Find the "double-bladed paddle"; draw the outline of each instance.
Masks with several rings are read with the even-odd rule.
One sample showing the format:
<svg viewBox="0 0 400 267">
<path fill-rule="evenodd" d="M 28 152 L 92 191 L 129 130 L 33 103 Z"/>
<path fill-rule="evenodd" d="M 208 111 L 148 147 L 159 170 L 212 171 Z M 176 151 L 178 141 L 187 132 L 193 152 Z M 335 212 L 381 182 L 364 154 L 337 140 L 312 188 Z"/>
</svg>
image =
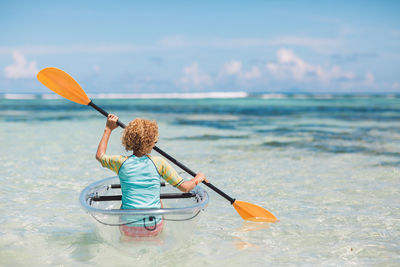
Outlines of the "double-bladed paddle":
<svg viewBox="0 0 400 267">
<path fill-rule="evenodd" d="M 48 88 L 64 98 L 82 105 L 88 105 L 95 109 L 105 116 L 109 116 L 107 112 L 92 102 L 78 83 L 67 73 L 59 69 L 53 67 L 49 67 L 40 71 L 37 76 L 38 80 Z M 259 206 L 232 198 L 228 195 L 210 183 L 204 182 L 203 183 L 230 202 L 242 218 L 246 220 L 264 222 L 276 222 L 277 218 L 271 213 L 265 209 Z M 152 148 L 166 158 L 195 178 L 196 173 L 156 146 Z M 116 122 L 120 127 L 125 128 L 125 124 L 119 121 Z"/>
</svg>

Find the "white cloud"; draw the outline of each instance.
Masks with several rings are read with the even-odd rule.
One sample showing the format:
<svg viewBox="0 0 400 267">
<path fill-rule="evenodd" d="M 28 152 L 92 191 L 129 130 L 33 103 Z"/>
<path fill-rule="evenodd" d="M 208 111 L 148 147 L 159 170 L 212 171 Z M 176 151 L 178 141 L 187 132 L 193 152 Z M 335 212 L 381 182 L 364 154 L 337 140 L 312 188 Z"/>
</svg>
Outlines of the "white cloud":
<svg viewBox="0 0 400 267">
<path fill-rule="evenodd" d="M 261 76 L 261 72 L 259 68 L 257 66 L 253 66 L 249 71 L 245 72 L 242 69 L 242 64 L 241 62 L 236 60 L 231 60 L 233 61 L 227 62 L 224 64 L 221 72 L 220 77 L 227 76 L 234 76 L 240 79 L 250 80 L 258 78 Z"/>
<path fill-rule="evenodd" d="M 346 80 L 339 84 L 342 89 L 353 89 L 358 90 L 363 89 L 361 90 L 381 89 L 385 87 L 387 87 L 387 85 L 382 85 L 384 84 L 379 85 L 375 82 L 375 78 L 372 72 L 366 72 L 364 76 L 365 77 L 362 77 L 351 79 Z"/>
<path fill-rule="evenodd" d="M 302 80 L 306 74 L 314 69 L 314 66 L 309 65 L 300 58 L 294 54 L 291 50 L 287 49 L 280 49 L 277 53 L 277 63 L 267 63 L 266 67 L 272 74 L 278 78 L 282 78 L 284 79 L 289 77 L 293 77 L 296 81 Z"/>
<path fill-rule="evenodd" d="M 232 60 L 232 61 L 225 63 L 223 67 L 222 73 L 228 75 L 238 75 L 241 73 L 241 69 L 242 65 L 241 62 L 236 60 Z"/>
<path fill-rule="evenodd" d="M 243 78 L 248 79 L 246 80 L 250 80 L 258 78 L 261 76 L 261 72 L 258 67 L 254 66 L 253 66 L 250 71 L 246 72 L 243 74 Z"/>
<path fill-rule="evenodd" d="M 367 72 L 363 75 L 357 75 L 353 72 L 344 70 L 338 65 L 325 65 L 313 64 L 296 55 L 292 50 L 282 48 L 277 51 L 277 58 L 275 62 L 267 61 L 264 68 L 254 65 L 244 69 L 244 63 L 239 60 L 232 60 L 224 63 L 221 67 L 219 73 L 213 76 L 199 70 L 199 65 L 195 63 L 184 68 L 184 76 L 176 83 L 184 88 L 198 88 L 213 85 L 217 87 L 242 88 L 252 88 L 255 86 L 267 86 L 275 84 L 280 84 L 284 86 L 294 86 L 307 88 L 309 90 L 331 90 L 333 89 L 338 91 L 351 89 L 356 90 L 363 89 L 367 90 L 374 89 L 378 89 L 373 72 Z M 399 85 L 397 83 L 393 88 Z"/>
<path fill-rule="evenodd" d="M 316 67 L 320 70 L 317 74 L 317 76 L 321 82 L 326 83 L 328 83 L 332 81 L 344 81 L 342 82 L 350 81 L 356 79 L 356 75 L 352 72 L 347 72 L 342 70 L 340 66 L 335 65 L 330 68 L 331 69 L 326 70 L 319 66 Z"/>
<path fill-rule="evenodd" d="M 329 69 L 324 68 L 319 65 L 313 65 L 307 62 L 298 56 L 294 54 L 293 50 L 283 48 L 278 50 L 277 55 L 277 63 L 267 63 L 266 67 L 270 72 L 274 76 L 279 79 L 293 79 L 298 82 L 304 82 L 319 81 L 325 85 L 332 81 L 341 81 L 351 80 L 356 78 L 355 74 L 351 72 L 346 72 L 341 69 L 340 66 L 335 65 Z"/>
<path fill-rule="evenodd" d="M 27 78 L 31 78 L 35 77 L 38 72 L 37 65 L 36 61 L 28 62 L 25 58 L 25 57 L 21 52 L 15 51 L 13 53 L 13 59 L 14 61 L 12 65 L 7 66 L 4 70 L 6 78 L 13 79 Z"/>
<path fill-rule="evenodd" d="M 259 78 L 261 76 L 261 72 L 259 68 L 254 65 L 250 70 L 246 71 L 242 71 L 242 62 L 235 60 L 231 60 L 231 61 L 224 63 L 219 73 L 219 74 L 213 76 L 209 74 L 202 72 L 199 67 L 198 63 L 194 62 L 192 65 L 184 67 L 183 71 L 184 75 L 176 82 L 177 86 L 187 89 L 193 88 L 197 88 L 208 87 L 212 85 L 221 86 L 223 87 L 228 85 L 233 86 L 237 85 L 241 86 L 245 85 L 249 85 L 249 81 Z"/>
<path fill-rule="evenodd" d="M 379 89 L 378 86 L 375 81 L 375 78 L 372 72 L 366 72 L 365 74 L 365 78 L 360 82 L 362 87 L 365 88 L 370 88 Z"/>
<path fill-rule="evenodd" d="M 185 75 L 178 80 L 177 85 L 187 89 L 190 88 L 199 88 L 205 86 L 209 86 L 213 83 L 211 78 L 208 74 L 200 72 L 199 66 L 195 61 L 192 65 L 184 67 L 183 71 Z"/>
</svg>

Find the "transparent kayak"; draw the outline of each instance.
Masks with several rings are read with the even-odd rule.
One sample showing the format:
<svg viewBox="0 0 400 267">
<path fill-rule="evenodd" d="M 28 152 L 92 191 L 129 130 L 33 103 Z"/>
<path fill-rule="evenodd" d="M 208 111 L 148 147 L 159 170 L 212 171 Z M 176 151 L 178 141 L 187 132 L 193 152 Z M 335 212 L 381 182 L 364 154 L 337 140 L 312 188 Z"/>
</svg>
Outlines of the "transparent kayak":
<svg viewBox="0 0 400 267">
<path fill-rule="evenodd" d="M 168 224 L 179 224 L 179 228 L 182 229 L 182 223 L 188 224 L 188 222 L 194 221 L 201 211 L 207 207 L 209 201 L 209 197 L 206 191 L 200 186 L 195 187 L 190 193 L 183 193 L 169 184 L 161 183 L 161 187 L 160 197 L 163 207 L 159 209 L 120 209 L 121 205 L 121 191 L 119 182 L 119 178 L 116 176 L 103 179 L 93 183 L 86 187 L 80 194 L 80 202 L 82 207 L 86 211 L 97 221 L 96 225 L 98 229 L 98 233 L 103 237 L 108 235 L 109 239 L 121 234 L 120 233 L 117 226 L 126 225 L 134 218 L 146 216 L 162 217 L 166 223 L 168 229 L 172 227 Z"/>
</svg>

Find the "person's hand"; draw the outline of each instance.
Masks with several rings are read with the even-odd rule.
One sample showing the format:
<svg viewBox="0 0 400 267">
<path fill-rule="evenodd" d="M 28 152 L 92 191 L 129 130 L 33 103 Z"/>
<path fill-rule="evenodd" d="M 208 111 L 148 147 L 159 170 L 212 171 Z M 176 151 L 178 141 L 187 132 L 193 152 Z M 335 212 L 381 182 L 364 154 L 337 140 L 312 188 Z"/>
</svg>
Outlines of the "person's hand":
<svg viewBox="0 0 400 267">
<path fill-rule="evenodd" d="M 203 173 L 197 173 L 197 174 L 194 179 L 196 184 L 196 185 L 204 181 L 208 183 L 208 181 Z"/>
<path fill-rule="evenodd" d="M 117 118 L 119 117 L 113 114 L 109 114 L 107 118 L 106 127 L 107 128 L 111 130 L 111 131 L 117 128 L 118 127 L 117 122 L 119 118 Z"/>
</svg>

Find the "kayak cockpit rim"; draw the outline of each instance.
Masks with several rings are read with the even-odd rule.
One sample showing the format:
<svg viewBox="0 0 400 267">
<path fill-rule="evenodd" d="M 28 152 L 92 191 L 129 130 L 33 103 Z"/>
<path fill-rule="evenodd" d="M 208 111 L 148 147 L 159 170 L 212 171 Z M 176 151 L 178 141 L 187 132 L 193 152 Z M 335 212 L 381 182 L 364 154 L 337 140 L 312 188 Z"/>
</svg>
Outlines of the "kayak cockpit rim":
<svg viewBox="0 0 400 267">
<path fill-rule="evenodd" d="M 197 203 L 180 208 L 171 208 L 149 209 L 101 209 L 91 206 L 92 198 L 96 196 L 94 193 L 95 191 L 107 189 L 107 187 L 111 188 L 110 185 L 116 183 L 114 182 L 120 178 L 116 176 L 112 177 L 109 177 L 95 182 L 89 185 L 84 189 L 82 191 L 80 195 L 80 203 L 83 208 L 88 212 L 93 214 L 116 215 L 147 215 L 151 216 L 162 215 L 177 215 L 192 214 L 199 211 L 203 210 L 207 207 L 209 200 L 208 194 L 202 187 L 198 186 L 191 191 L 193 198 L 196 198 Z"/>
</svg>

